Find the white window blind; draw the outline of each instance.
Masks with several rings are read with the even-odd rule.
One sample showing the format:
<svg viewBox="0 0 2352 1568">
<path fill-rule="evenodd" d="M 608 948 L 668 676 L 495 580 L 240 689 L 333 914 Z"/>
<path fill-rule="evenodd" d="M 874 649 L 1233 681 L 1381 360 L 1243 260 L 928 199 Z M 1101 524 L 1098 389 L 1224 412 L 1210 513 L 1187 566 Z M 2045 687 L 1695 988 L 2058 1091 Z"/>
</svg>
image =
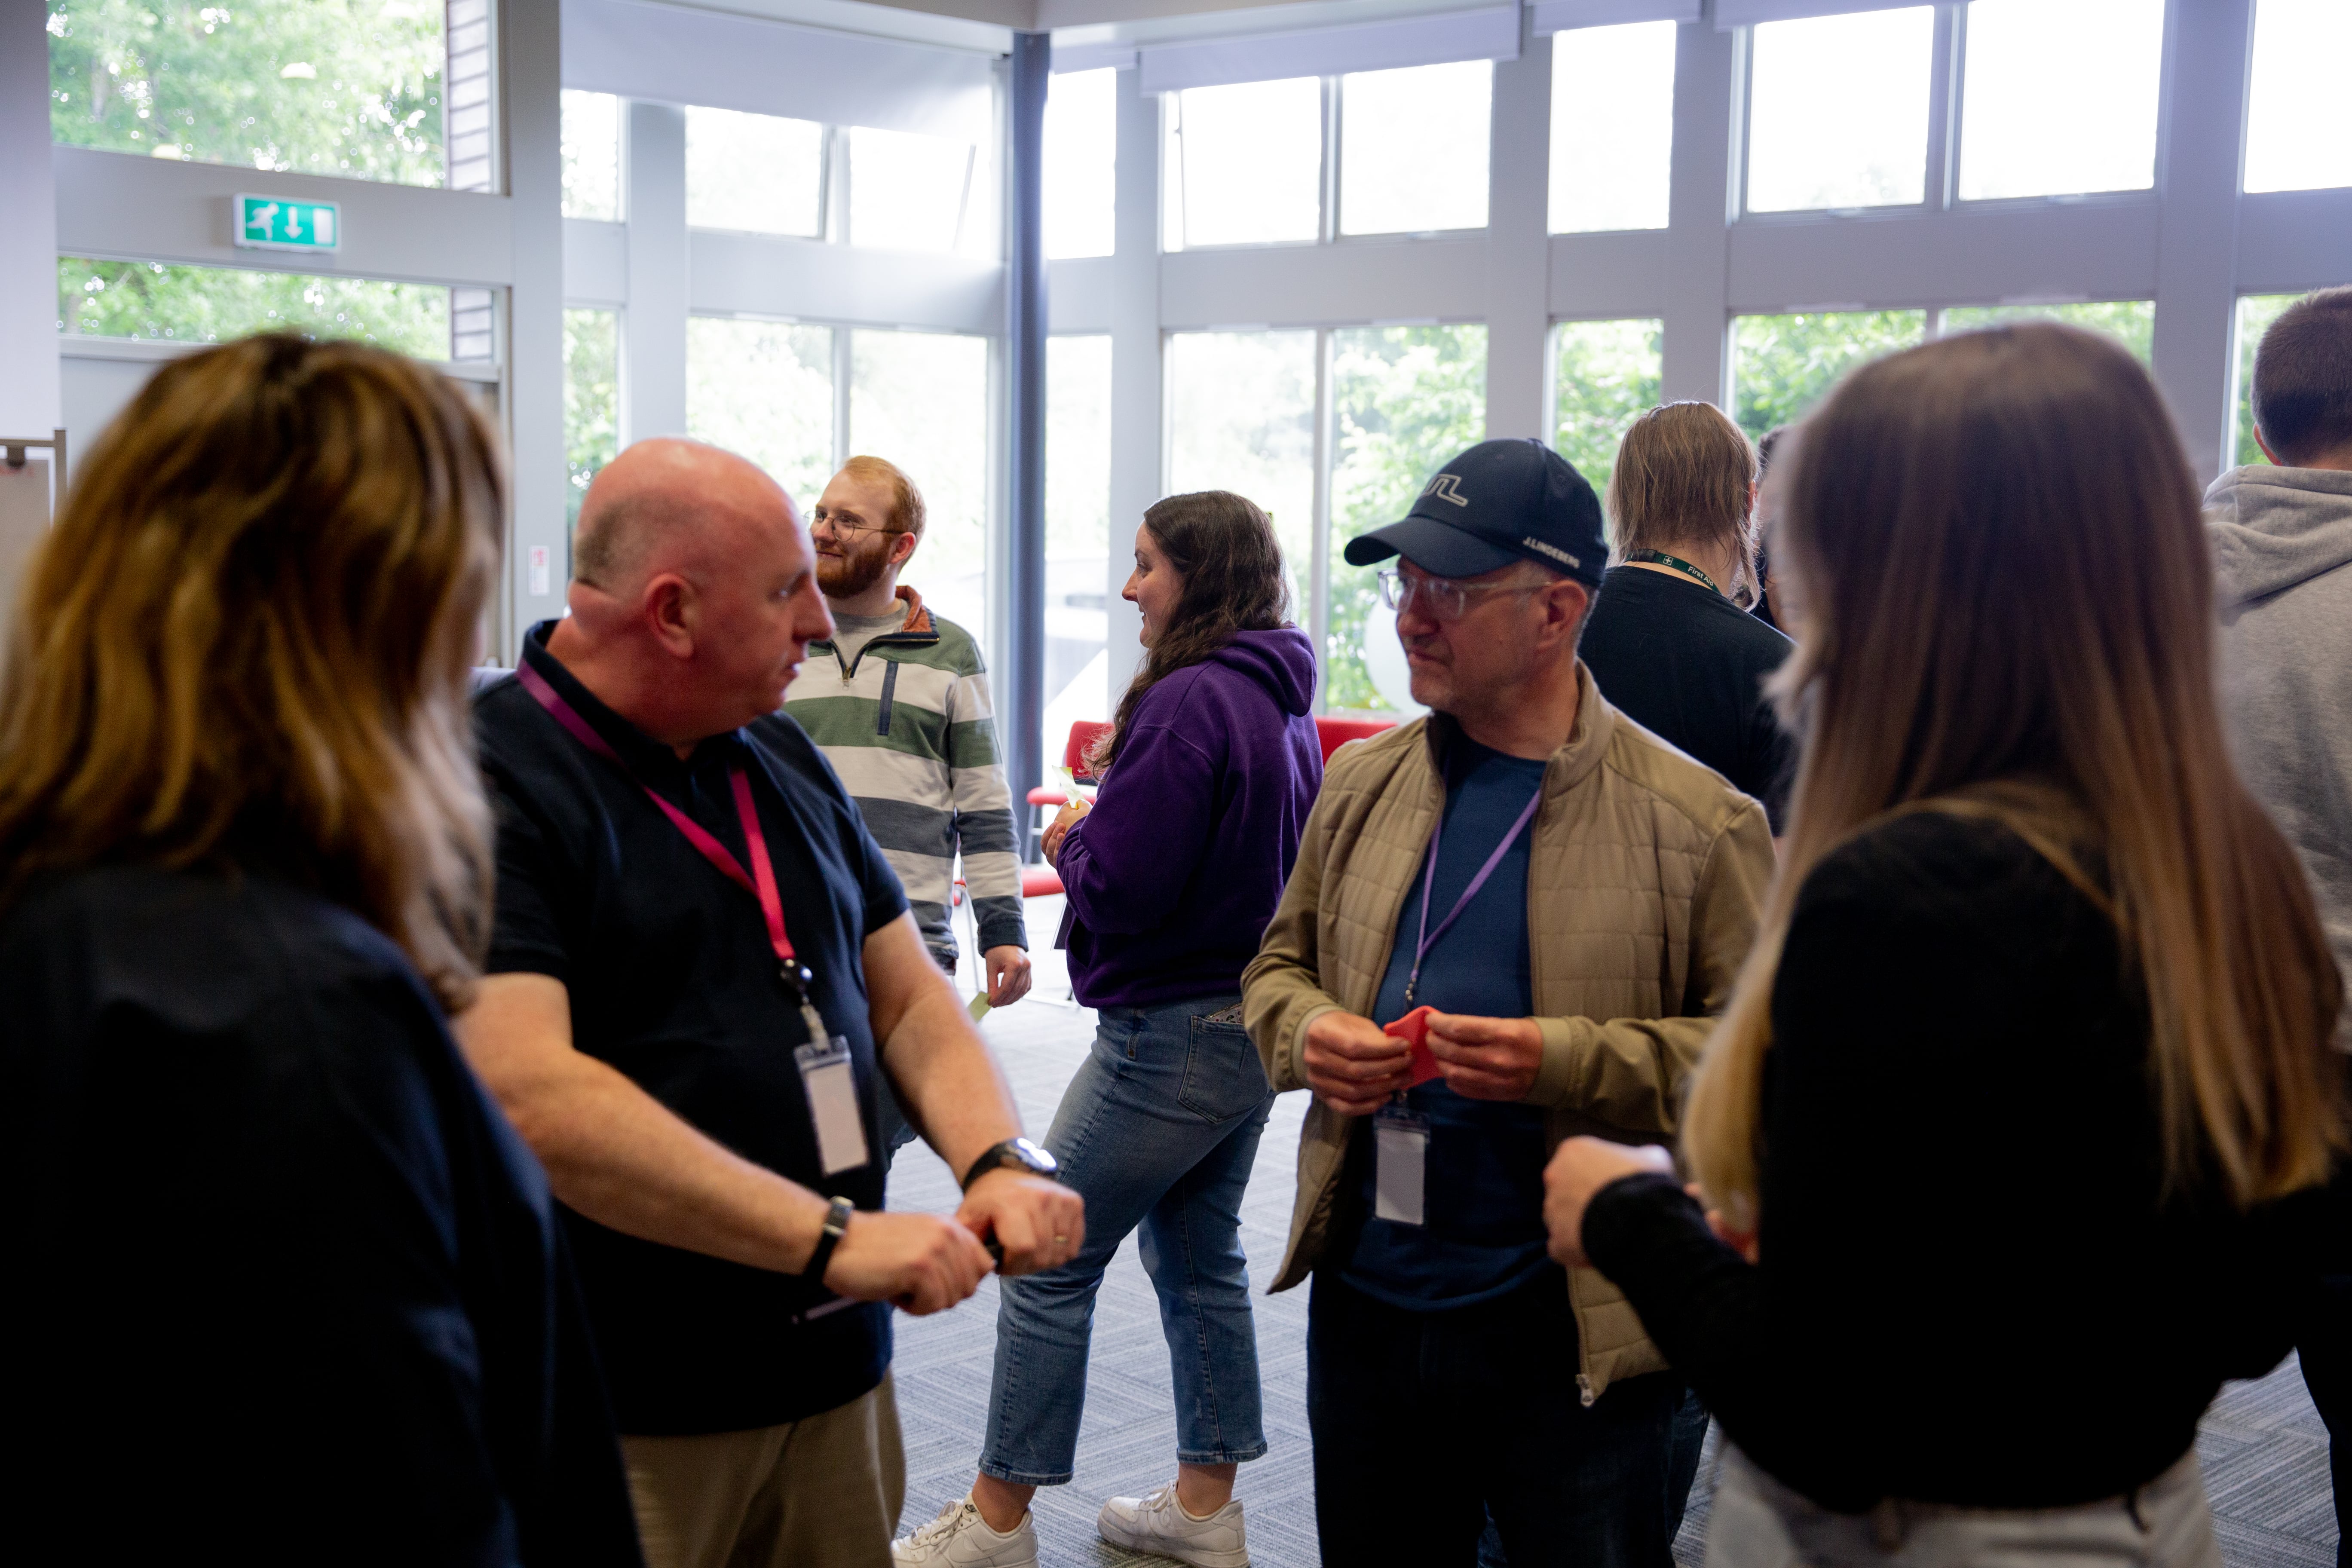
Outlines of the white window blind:
<svg viewBox="0 0 2352 1568">
<path fill-rule="evenodd" d="M 1519 41 L 1518 8 L 1515 5 L 1340 27 L 1251 36 L 1144 47 L 1140 51 L 1141 89 L 1148 93 L 1475 60 L 1517 59 Z"/>
<path fill-rule="evenodd" d="M 1583 28 L 1662 21 L 1689 24 L 1702 19 L 1703 0 L 1537 0 L 1530 7 L 1534 33 L 1540 37 Z"/>
<path fill-rule="evenodd" d="M 638 0 L 562 0 L 562 71 L 563 87 L 626 97 L 908 132 L 983 145 L 993 136 L 993 57 L 978 51 L 878 38 Z"/>
</svg>

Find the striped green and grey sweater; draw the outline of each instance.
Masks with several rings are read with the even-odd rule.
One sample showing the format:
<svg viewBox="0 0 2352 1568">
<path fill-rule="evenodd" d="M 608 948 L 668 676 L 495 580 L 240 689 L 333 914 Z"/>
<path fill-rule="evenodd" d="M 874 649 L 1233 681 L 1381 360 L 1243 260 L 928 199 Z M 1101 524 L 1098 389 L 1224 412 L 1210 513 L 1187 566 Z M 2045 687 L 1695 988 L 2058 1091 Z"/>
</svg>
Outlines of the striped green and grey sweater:
<svg viewBox="0 0 2352 1568">
<path fill-rule="evenodd" d="M 958 948 L 950 921 L 954 862 L 960 849 L 982 952 L 1006 944 L 1026 947 L 1012 805 L 1000 756 L 984 661 L 973 638 L 959 626 L 935 618 L 914 590 L 901 584 L 897 593 L 908 607 L 901 628 L 877 636 L 852 658 L 826 641 L 809 645 L 810 661 L 786 691 L 788 710 L 825 752 L 902 883 L 927 945 L 951 955 Z"/>
</svg>

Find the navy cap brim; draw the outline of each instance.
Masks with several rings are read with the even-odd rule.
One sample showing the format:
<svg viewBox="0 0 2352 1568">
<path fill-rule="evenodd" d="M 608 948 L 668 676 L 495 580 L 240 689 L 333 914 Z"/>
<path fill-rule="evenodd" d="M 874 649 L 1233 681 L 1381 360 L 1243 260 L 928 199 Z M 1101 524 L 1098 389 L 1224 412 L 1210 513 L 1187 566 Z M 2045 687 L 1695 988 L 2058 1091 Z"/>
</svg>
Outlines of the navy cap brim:
<svg viewBox="0 0 2352 1568">
<path fill-rule="evenodd" d="M 1410 517 L 1349 540 L 1342 554 L 1349 565 L 1367 566 L 1400 554 L 1424 572 L 1444 578 L 1468 578 L 1500 570 L 1527 557 L 1493 544 L 1464 530 L 1425 518 Z"/>
</svg>

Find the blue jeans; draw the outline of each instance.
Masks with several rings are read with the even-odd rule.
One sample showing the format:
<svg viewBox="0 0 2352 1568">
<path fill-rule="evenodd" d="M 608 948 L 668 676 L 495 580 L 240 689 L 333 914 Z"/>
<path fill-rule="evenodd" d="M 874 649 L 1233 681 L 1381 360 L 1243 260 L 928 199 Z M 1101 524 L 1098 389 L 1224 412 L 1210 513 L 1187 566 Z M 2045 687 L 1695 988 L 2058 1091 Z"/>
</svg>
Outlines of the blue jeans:
<svg viewBox="0 0 2352 1568">
<path fill-rule="evenodd" d="M 1093 1048 L 1066 1089 L 1045 1142 L 1086 1206 L 1085 1247 L 1069 1263 L 1049 1272 L 1003 1280 L 987 1434 L 979 1469 L 1010 1484 L 1059 1485 L 1071 1479 L 1084 1400 L 1094 1302 L 1105 1270 L 1125 1237 L 1141 1226 L 1140 1258 L 1157 1291 L 1173 1373 L 1180 1462 L 1207 1465 L 1250 1460 L 1265 1454 L 1258 1365 L 1245 1259 L 1238 1239 L 1239 1206 L 1273 1100 L 1257 1055 L 1234 1016 L 1238 995 L 1225 994 L 1152 1005 L 1101 1008 Z"/>
</svg>

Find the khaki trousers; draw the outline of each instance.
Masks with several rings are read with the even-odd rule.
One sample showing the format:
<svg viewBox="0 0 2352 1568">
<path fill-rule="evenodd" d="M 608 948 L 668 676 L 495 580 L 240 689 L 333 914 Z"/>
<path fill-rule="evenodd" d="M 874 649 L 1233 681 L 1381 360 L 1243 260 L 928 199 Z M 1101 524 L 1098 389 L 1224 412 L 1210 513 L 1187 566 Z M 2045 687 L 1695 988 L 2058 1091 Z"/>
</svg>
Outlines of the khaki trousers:
<svg viewBox="0 0 2352 1568">
<path fill-rule="evenodd" d="M 887 1373 L 875 1390 L 835 1409 L 777 1426 L 708 1435 L 623 1437 L 621 1447 L 648 1568 L 890 1568 L 890 1547 L 905 1497 L 904 1453 L 893 1382 Z"/>
</svg>

